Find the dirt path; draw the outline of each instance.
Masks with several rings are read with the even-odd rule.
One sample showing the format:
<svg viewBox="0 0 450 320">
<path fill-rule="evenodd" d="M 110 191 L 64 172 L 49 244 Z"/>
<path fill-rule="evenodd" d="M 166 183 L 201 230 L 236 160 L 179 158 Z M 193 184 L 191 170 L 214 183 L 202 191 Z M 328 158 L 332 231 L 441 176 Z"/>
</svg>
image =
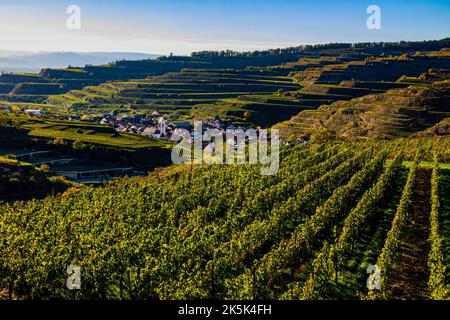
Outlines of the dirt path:
<svg viewBox="0 0 450 320">
<path fill-rule="evenodd" d="M 413 200 L 413 205 L 410 222 L 407 224 L 400 248 L 398 257 L 396 263 L 396 270 L 393 274 L 390 283 L 393 299 L 404 299 L 413 300 L 428 299 L 429 295 L 427 284 L 428 278 L 428 271 L 427 260 L 430 247 L 428 242 L 430 209 L 431 177 L 431 170 L 427 169 L 418 169 L 417 178 Z"/>
</svg>

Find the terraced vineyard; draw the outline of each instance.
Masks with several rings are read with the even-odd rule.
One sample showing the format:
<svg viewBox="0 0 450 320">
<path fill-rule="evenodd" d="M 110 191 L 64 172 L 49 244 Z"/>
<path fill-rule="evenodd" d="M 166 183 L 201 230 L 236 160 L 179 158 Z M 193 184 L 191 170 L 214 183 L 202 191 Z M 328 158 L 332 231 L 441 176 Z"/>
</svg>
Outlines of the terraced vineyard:
<svg viewBox="0 0 450 320">
<path fill-rule="evenodd" d="M 207 53 L 195 53 L 190 57 L 163 57 L 156 60 L 134 61 L 121 61 L 103 66 L 89 66 L 57 70 L 47 69 L 37 75 L 27 74 L 5 74 L 0 77 L 0 88 L 4 94 L 0 96 L 0 106 L 15 112 L 29 108 L 43 110 L 45 114 L 67 116 L 71 114 L 100 116 L 107 112 L 116 111 L 122 113 L 150 113 L 157 110 L 173 121 L 187 121 L 220 118 L 223 122 L 246 127 L 269 127 L 274 125 L 281 130 L 283 137 L 294 140 L 300 137 L 326 142 L 329 138 L 391 137 L 405 136 L 432 126 L 449 115 L 445 107 L 446 93 L 445 89 L 450 59 L 446 50 L 411 54 L 404 53 L 401 49 L 380 51 L 376 46 L 360 48 L 356 45 L 351 48 L 343 46 L 337 48 L 297 49 L 285 54 L 257 53 L 261 56 L 218 56 Z M 429 105 L 427 101 L 435 102 L 441 98 L 441 106 Z M 390 52 L 397 52 L 396 56 L 386 56 Z M 431 90 L 421 90 L 426 86 Z M 408 95 L 409 99 L 400 99 Z"/>
<path fill-rule="evenodd" d="M 145 178 L 120 179 L 100 188 L 73 189 L 59 196 L 0 207 L 0 287 L 4 298 L 19 299 L 25 298 L 166 299 L 325 299 L 367 299 L 404 298 L 407 291 L 409 298 L 449 298 L 449 279 L 445 268 L 450 260 L 448 228 L 450 221 L 448 182 L 450 178 L 450 142 L 448 138 L 399 139 L 392 142 L 342 143 L 327 145 L 296 145 L 283 148 L 280 169 L 275 176 L 261 176 L 258 166 L 247 165 L 181 166 L 158 171 Z M 82 289 L 76 292 L 65 290 L 66 270 L 71 263 L 80 266 L 82 271 Z M 368 266 L 376 264 L 381 270 L 381 290 L 367 288 Z"/>
<path fill-rule="evenodd" d="M 418 55 L 412 57 L 382 58 L 364 62 L 358 61 L 335 65 L 328 65 L 318 68 L 312 68 L 291 75 L 304 86 L 299 92 L 302 98 L 311 94 L 340 94 L 344 97 L 334 100 L 340 100 L 330 104 L 324 104 L 316 110 L 306 110 L 301 112 L 287 121 L 280 123 L 273 127 L 280 129 L 284 137 L 288 139 L 295 139 L 299 137 L 304 137 L 322 142 L 331 138 L 336 139 L 354 140 L 367 138 L 387 138 L 407 136 L 430 127 L 450 116 L 448 82 L 449 77 L 450 59 L 447 52 Z"/>
<path fill-rule="evenodd" d="M 100 112 L 116 108 L 127 107 L 132 110 L 145 111 L 157 111 L 170 114 L 176 112 L 179 119 L 198 117 L 198 118 L 219 115 L 226 120 L 245 121 L 244 116 L 245 111 L 252 111 L 256 114 L 267 114 L 274 110 L 279 111 L 282 119 L 297 113 L 304 108 L 295 100 L 271 95 L 279 90 L 296 90 L 301 88 L 292 82 L 292 79 L 284 76 L 275 76 L 268 73 L 232 70 L 217 70 L 185 69 L 179 73 L 169 73 L 162 76 L 123 82 L 110 82 L 94 87 L 86 87 L 82 90 L 71 91 L 64 95 L 50 96 L 46 102 L 56 105 L 70 105 L 75 112 L 78 108 L 86 112 Z M 259 122 L 267 122 L 270 120 L 260 118 Z M 271 123 L 277 120 L 272 118 Z M 262 99 L 257 95 L 263 95 Z"/>
<path fill-rule="evenodd" d="M 164 113 L 173 114 L 177 119 L 208 118 L 219 116 L 225 120 L 246 125 L 259 125 L 268 126 L 284 120 L 304 109 L 314 109 L 337 100 L 346 100 L 371 93 L 383 92 L 392 87 L 406 87 L 405 83 L 384 82 L 404 75 L 418 75 L 432 65 L 440 66 L 444 64 L 438 59 L 430 61 L 421 59 L 400 61 L 396 60 L 386 62 L 382 60 L 367 63 L 351 57 L 345 58 L 326 56 L 321 58 L 302 58 L 298 61 L 277 66 L 261 67 L 250 67 L 244 70 L 230 69 L 185 69 L 177 73 L 170 73 L 160 76 L 137 80 L 108 82 L 97 86 L 89 86 L 81 90 L 74 90 L 62 95 L 51 95 L 46 102 L 51 105 L 69 106 L 73 111 L 84 112 L 100 112 L 117 108 L 125 110 L 152 111 L 157 110 Z M 374 69 L 378 72 L 367 72 L 372 82 L 360 82 L 349 86 L 345 81 L 353 78 L 355 73 L 366 74 L 365 70 Z M 342 84 L 336 85 L 328 69 L 342 71 L 338 74 Z M 317 74 L 318 79 L 314 80 L 309 74 Z"/>
<path fill-rule="evenodd" d="M 162 57 L 152 60 L 128 61 L 116 61 L 106 65 L 77 67 L 70 67 L 63 69 L 42 69 L 39 74 L 25 74 L 7 73 L 0 75 L 0 100 L 10 102 L 39 103 L 45 100 L 49 95 L 62 94 L 70 90 L 79 90 L 86 86 L 96 85 L 111 80 L 139 79 L 155 75 L 161 75 L 170 72 L 178 72 L 185 68 L 200 68 L 204 69 L 219 68 L 244 68 L 248 66 L 264 66 L 273 63 L 279 63 L 289 61 L 295 61 L 298 57 L 298 52 L 293 54 L 264 57 L 212 57 L 204 58 L 195 56 L 191 57 L 184 56 L 178 57 Z"/>
</svg>

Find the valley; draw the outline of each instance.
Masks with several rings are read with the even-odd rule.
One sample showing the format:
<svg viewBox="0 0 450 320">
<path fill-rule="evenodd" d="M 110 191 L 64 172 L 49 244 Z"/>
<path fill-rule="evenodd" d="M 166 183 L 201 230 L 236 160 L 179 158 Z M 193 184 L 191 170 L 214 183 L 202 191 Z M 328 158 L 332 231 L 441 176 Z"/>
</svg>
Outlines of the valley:
<svg viewBox="0 0 450 320">
<path fill-rule="evenodd" d="M 247 52 L 223 51 L 197 51 L 188 56 L 163 56 L 153 60 L 117 61 L 106 65 L 45 69 L 35 74 L 3 73 L 0 80 L 0 299 L 165 300 L 450 300 L 449 251 L 450 111 L 450 39 L 410 42 L 336 43 Z M 217 130 L 221 135 L 234 130 L 257 129 L 257 133 L 279 129 L 280 139 L 260 139 L 259 150 L 279 150 L 279 170 L 274 175 L 261 175 L 261 165 L 244 156 L 242 163 L 172 164 L 171 157 L 177 130 L 186 130 L 189 139 L 195 139 L 194 121 L 202 121 L 206 128 Z M 81 289 L 72 291 L 65 287 L 68 265 L 82 269 Z M 250 138 L 243 139 L 243 147 L 250 150 Z M 239 149 L 232 138 L 233 151 Z"/>
</svg>

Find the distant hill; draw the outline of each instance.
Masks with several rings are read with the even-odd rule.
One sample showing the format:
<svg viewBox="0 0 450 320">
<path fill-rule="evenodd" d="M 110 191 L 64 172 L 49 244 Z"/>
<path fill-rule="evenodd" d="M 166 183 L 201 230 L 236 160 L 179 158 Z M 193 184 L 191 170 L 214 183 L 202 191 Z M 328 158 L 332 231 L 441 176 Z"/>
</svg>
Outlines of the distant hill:
<svg viewBox="0 0 450 320">
<path fill-rule="evenodd" d="M 0 57 L 0 71 L 3 72 L 36 72 L 40 70 L 36 66 L 29 62 L 19 58 Z"/>
<path fill-rule="evenodd" d="M 126 52 L 89 52 L 85 53 L 77 52 L 37 52 L 39 53 L 27 52 L 7 51 L 0 50 L 0 71 L 7 72 L 37 72 L 43 68 L 65 68 L 69 66 L 84 67 L 86 64 L 99 65 L 119 60 L 134 60 L 153 59 L 161 56 L 157 54 L 134 53 Z"/>
</svg>

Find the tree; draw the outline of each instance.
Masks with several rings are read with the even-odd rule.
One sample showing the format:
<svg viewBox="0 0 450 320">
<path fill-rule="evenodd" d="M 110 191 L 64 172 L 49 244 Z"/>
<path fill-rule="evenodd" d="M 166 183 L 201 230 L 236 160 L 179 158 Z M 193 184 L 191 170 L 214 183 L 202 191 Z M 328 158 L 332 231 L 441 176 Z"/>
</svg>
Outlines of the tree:
<svg viewBox="0 0 450 320">
<path fill-rule="evenodd" d="M 39 168 L 40 171 L 44 172 L 48 172 L 50 168 L 48 164 L 42 164 Z"/>
<path fill-rule="evenodd" d="M 62 145 L 65 145 L 65 141 L 61 138 L 56 138 L 53 140 L 53 144 L 58 146 Z"/>
<path fill-rule="evenodd" d="M 409 55 L 407 54 L 404 54 L 400 55 L 398 59 L 401 60 L 408 60 L 409 59 Z"/>
<path fill-rule="evenodd" d="M 86 149 L 87 147 L 87 145 L 82 142 L 78 140 L 76 141 L 74 141 L 72 146 L 74 150 L 81 151 Z"/>
</svg>

